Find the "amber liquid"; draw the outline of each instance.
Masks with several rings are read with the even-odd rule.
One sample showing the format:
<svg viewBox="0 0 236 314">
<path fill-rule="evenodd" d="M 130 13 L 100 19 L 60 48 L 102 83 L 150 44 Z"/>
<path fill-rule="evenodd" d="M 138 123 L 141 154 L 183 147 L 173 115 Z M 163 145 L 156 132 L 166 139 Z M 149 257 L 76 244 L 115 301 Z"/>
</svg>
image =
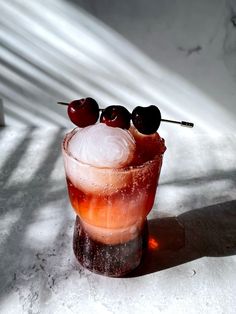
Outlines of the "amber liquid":
<svg viewBox="0 0 236 314">
<path fill-rule="evenodd" d="M 90 223 L 89 218 L 93 218 L 93 224 L 100 220 L 99 207 L 98 205 L 102 206 L 104 201 L 104 196 L 95 195 L 83 192 L 74 186 L 71 181 L 67 178 L 68 189 L 71 202 L 77 214 L 74 228 L 73 243 L 73 248 L 75 256 L 82 266 L 94 272 L 108 276 L 121 277 L 135 268 L 140 264 L 143 248 L 146 242 L 147 228 L 146 219 L 141 222 L 140 226 L 133 235 L 128 232 L 124 233 L 118 231 L 116 236 L 114 238 L 114 234 L 118 228 L 110 229 L 113 236 L 101 236 L 95 232 L 95 234 L 90 234 L 84 227 L 85 221 Z M 115 227 L 115 223 L 121 219 L 115 217 L 110 223 L 110 227 Z M 92 201 L 96 205 L 97 213 L 93 208 L 89 211 L 89 205 Z M 115 203 L 115 199 L 120 197 L 117 195 L 111 195 L 109 196 Z M 96 237 L 100 237 L 104 242 L 99 241 Z M 124 218 L 121 224 L 125 224 Z M 127 219 L 126 223 L 131 220 Z M 127 229 L 132 228 L 128 226 Z"/>
</svg>

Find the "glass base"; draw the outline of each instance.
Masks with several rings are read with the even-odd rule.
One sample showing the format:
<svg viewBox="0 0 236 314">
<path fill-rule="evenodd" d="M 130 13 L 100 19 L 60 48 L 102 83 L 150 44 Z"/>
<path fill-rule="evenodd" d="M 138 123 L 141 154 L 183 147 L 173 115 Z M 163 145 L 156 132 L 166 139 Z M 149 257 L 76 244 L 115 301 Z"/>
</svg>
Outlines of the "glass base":
<svg viewBox="0 0 236 314">
<path fill-rule="evenodd" d="M 80 221 L 80 219 L 77 215 L 75 223 L 73 241 L 73 248 L 75 256 L 82 266 L 88 269 L 93 272 L 108 276 L 115 277 L 120 277 L 130 272 L 134 269 L 140 264 L 143 252 L 144 247 L 146 246 L 147 236 L 147 223 L 146 221 L 143 228 L 140 233 L 136 238 L 124 243 L 120 244 L 111 245 L 102 243 L 92 239 L 84 229 Z"/>
</svg>

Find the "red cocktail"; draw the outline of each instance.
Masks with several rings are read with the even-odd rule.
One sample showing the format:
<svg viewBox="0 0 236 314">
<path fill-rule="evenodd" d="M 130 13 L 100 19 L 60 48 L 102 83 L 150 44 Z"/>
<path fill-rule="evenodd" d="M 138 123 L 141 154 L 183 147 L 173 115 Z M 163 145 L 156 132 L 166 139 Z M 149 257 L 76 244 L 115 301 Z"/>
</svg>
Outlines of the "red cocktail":
<svg viewBox="0 0 236 314">
<path fill-rule="evenodd" d="M 95 166 L 81 161 L 79 157 L 75 158 L 70 150 L 70 142 L 75 135 L 78 136 L 81 129 L 77 128 L 67 134 L 63 142 L 63 152 L 65 169 L 70 200 L 77 216 L 75 226 L 73 244 L 74 252 L 79 262 L 85 267 L 95 272 L 110 276 L 119 277 L 129 272 L 133 269 L 138 266 L 141 260 L 146 227 L 146 218 L 153 205 L 162 163 L 163 154 L 166 148 L 163 139 L 156 133 L 149 135 L 143 135 L 137 131 L 133 126 L 128 131 L 135 140 L 135 149 L 133 158 L 128 165 L 117 168 Z"/>
</svg>

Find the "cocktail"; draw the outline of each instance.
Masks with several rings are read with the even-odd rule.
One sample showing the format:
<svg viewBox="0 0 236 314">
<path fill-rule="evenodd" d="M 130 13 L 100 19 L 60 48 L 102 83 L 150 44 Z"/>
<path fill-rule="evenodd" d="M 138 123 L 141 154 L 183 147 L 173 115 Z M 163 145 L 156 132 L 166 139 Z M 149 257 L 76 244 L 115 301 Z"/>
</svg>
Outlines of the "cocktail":
<svg viewBox="0 0 236 314">
<path fill-rule="evenodd" d="M 131 116 L 124 107 L 118 106 L 110 106 L 101 112 L 100 122 L 97 122 L 99 111 L 97 103 L 90 98 L 79 101 L 76 124 L 79 126 L 65 136 L 62 147 L 69 197 L 76 214 L 76 219 L 74 231 L 73 246 L 75 256 L 82 265 L 92 271 L 105 275 L 117 277 L 124 275 L 137 267 L 140 263 L 147 234 L 147 215 L 151 211 L 154 201 L 162 164 L 162 159 L 166 148 L 164 141 L 156 131 L 160 123 L 160 114 L 158 109 L 152 108 L 152 114 L 142 114 L 142 108 L 134 110 Z M 72 108 L 68 107 L 69 116 L 73 119 L 74 111 L 70 112 Z M 131 117 L 133 122 L 133 126 L 129 125 Z"/>
</svg>

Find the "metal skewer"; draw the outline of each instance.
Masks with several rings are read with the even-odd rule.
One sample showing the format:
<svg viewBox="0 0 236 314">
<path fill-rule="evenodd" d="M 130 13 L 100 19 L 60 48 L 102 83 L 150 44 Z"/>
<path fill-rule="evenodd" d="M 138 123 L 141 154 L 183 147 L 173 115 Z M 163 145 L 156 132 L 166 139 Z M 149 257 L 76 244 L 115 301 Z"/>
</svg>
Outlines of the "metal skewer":
<svg viewBox="0 0 236 314">
<path fill-rule="evenodd" d="M 184 121 L 178 121 L 166 119 L 161 119 L 161 121 L 166 122 L 178 124 L 185 127 L 193 128 L 194 126 L 194 124 L 190 122 Z"/>
<path fill-rule="evenodd" d="M 62 102 L 57 102 L 57 104 L 64 105 L 68 106 L 69 104 L 70 103 Z"/>
</svg>

